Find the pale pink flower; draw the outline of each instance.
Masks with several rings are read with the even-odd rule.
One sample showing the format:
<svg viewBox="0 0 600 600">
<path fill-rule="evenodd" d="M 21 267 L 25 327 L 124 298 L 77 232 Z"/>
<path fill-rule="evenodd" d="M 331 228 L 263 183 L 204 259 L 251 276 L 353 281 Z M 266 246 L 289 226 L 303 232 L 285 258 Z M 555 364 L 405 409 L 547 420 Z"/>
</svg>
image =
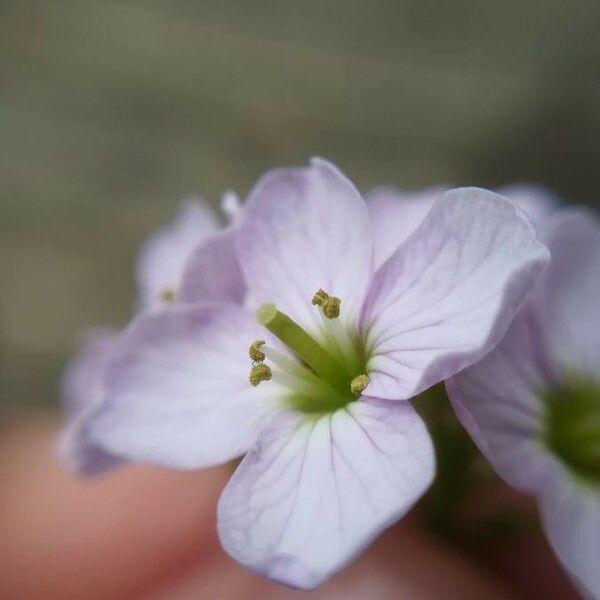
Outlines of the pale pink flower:
<svg viewBox="0 0 600 600">
<path fill-rule="evenodd" d="M 458 417 L 497 471 L 512 486 L 537 495 L 545 532 L 560 560 L 587 594 L 600 599 L 600 225 L 594 215 L 573 209 L 564 209 L 555 213 L 542 223 L 540 231 L 552 254 L 551 262 L 500 344 L 481 361 L 448 380 L 446 386 Z"/>
<path fill-rule="evenodd" d="M 137 318 L 123 337 L 121 351 L 105 378 L 105 397 L 90 426 L 93 442 L 110 453 L 129 459 L 191 469 L 218 464 L 245 455 L 222 494 L 218 508 L 218 531 L 224 549 L 241 563 L 288 585 L 311 589 L 339 569 L 384 528 L 402 516 L 427 488 L 434 474 L 434 453 L 424 424 L 406 400 L 482 358 L 501 338 L 548 258 L 547 250 L 511 203 L 493 193 L 471 187 L 443 193 L 416 230 L 380 265 L 374 264 L 373 215 L 351 182 L 335 166 L 316 158 L 308 168 L 271 170 L 255 185 L 236 223 L 234 259 L 246 285 L 242 302 L 204 299 L 212 284 L 205 276 L 193 303 Z M 195 260 L 189 260 L 181 289 L 194 289 Z"/>
</svg>

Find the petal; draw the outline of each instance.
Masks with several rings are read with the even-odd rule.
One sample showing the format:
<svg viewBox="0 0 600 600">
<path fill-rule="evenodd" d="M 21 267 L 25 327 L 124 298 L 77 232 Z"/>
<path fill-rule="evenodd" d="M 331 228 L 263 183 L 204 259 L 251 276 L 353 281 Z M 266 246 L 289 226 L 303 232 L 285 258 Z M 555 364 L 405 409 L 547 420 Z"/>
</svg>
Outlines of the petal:
<svg viewBox="0 0 600 600">
<path fill-rule="evenodd" d="M 255 306 L 265 302 L 272 302 L 293 318 L 314 331 L 320 327 L 319 312 L 310 304 L 314 292 L 320 288 L 342 299 L 342 318 L 348 321 L 356 318 L 370 277 L 372 254 L 369 216 L 363 199 L 349 180 L 331 164 L 321 159 L 313 159 L 309 167 L 272 170 L 260 179 L 250 194 L 241 219 L 237 245 L 238 254 L 249 291 L 251 304 Z"/>
<path fill-rule="evenodd" d="M 560 199 L 554 193 L 540 185 L 523 183 L 505 185 L 495 191 L 500 194 L 508 198 L 512 201 L 528 215 L 536 227 L 540 227 L 545 221 L 561 204 Z"/>
<path fill-rule="evenodd" d="M 86 332 L 76 354 L 67 365 L 61 381 L 61 394 L 68 415 L 66 424 L 59 436 L 58 451 L 61 458 L 71 470 L 84 474 L 98 474 L 117 466 L 122 460 L 102 450 L 91 441 L 88 434 L 89 417 L 102 402 L 104 395 L 104 378 L 109 364 L 117 352 L 120 334 L 115 330 L 107 328 L 97 328 Z"/>
<path fill-rule="evenodd" d="M 314 418 L 284 412 L 276 416 L 260 437 L 256 446 L 243 460 L 223 492 L 218 507 L 218 530 L 222 545 L 229 554 L 243 564 L 285 584 L 301 588 L 313 588 L 342 567 L 383 529 L 401 517 L 429 486 L 434 472 L 434 456 L 430 437 L 422 421 L 408 403 L 398 404 L 372 399 L 363 399 L 331 414 Z"/>
<path fill-rule="evenodd" d="M 572 575 L 578 584 L 588 591 L 583 596 L 593 598 L 600 598 L 600 571 L 599 567 L 600 547 L 600 492 L 598 488 L 588 487 L 574 479 L 559 466 L 540 500 L 544 528 L 551 544 L 563 565 Z"/>
<path fill-rule="evenodd" d="M 548 251 L 536 238 L 530 226 L 507 200 L 491 192 L 475 188 L 464 188 L 446 192 L 430 211 L 421 226 L 376 273 L 363 310 L 362 326 L 367 336 L 368 366 L 371 382 L 367 390 L 369 395 L 391 399 L 406 399 L 463 369 L 488 353 L 501 338 L 549 257 Z"/>
<path fill-rule="evenodd" d="M 237 194 L 231 190 L 227 190 L 222 194 L 220 206 L 221 211 L 225 216 L 229 224 L 235 223 L 242 211 L 242 204 Z"/>
<path fill-rule="evenodd" d="M 391 187 L 382 187 L 376 188 L 365 195 L 372 223 L 374 252 L 374 265 L 375 269 L 379 268 L 409 236 L 416 230 L 436 201 L 447 188 L 442 186 L 437 186 L 418 191 L 404 191 Z"/>
<path fill-rule="evenodd" d="M 499 474 L 514 487 L 524 490 L 536 490 L 545 480 L 552 460 L 540 442 L 545 418 L 543 402 L 538 393 L 553 379 L 545 359 L 541 354 L 541 332 L 529 305 L 518 314 L 500 344 L 480 361 L 447 380 L 446 388 L 454 409 L 460 421 Z"/>
<path fill-rule="evenodd" d="M 121 354 L 111 367 L 106 380 L 106 397 L 91 426 L 92 439 L 109 452 L 135 460 L 153 462 L 180 468 L 194 468 L 221 463 L 241 455 L 254 443 L 261 421 L 273 408 L 280 390 L 274 382 L 254 389 L 247 380 L 250 367 L 248 346 L 261 332 L 252 315 L 233 305 L 180 307 L 151 314 L 136 321 L 126 333 Z"/>
<path fill-rule="evenodd" d="M 555 362 L 557 369 L 570 372 L 574 371 L 597 379 L 600 362 L 600 320 L 597 315 L 600 304 L 600 224 L 593 214 L 578 210 L 564 210 L 549 221 L 543 235 L 552 253 L 552 261 L 542 278 L 536 295 L 548 352 Z"/>
<path fill-rule="evenodd" d="M 151 235 L 140 251 L 137 268 L 137 276 L 140 310 L 151 310 L 160 308 L 165 304 L 161 294 L 167 290 L 177 293 L 186 261 L 196 246 L 219 229 L 219 224 L 213 212 L 203 200 L 188 200 L 183 203 L 175 220 L 167 226 Z"/>
<path fill-rule="evenodd" d="M 235 231 L 232 227 L 213 235 L 193 251 L 186 264 L 179 291 L 178 300 L 185 303 L 200 302 L 227 302 L 239 304 L 243 301 L 246 293 L 246 287 L 240 269 L 235 249 Z"/>
</svg>

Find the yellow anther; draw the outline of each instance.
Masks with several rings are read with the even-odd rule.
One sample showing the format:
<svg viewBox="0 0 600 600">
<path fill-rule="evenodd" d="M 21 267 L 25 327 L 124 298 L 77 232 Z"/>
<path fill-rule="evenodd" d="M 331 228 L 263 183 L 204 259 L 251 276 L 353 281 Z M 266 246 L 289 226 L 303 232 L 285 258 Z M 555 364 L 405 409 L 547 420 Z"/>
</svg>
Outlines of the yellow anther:
<svg viewBox="0 0 600 600">
<path fill-rule="evenodd" d="M 263 381 L 269 381 L 272 377 L 272 372 L 270 368 L 263 363 L 259 363 L 252 367 L 250 373 L 249 380 L 252 385 L 256 387 Z"/>
<path fill-rule="evenodd" d="M 341 300 L 337 297 L 330 295 L 322 289 L 318 289 L 313 296 L 312 303 L 314 305 L 320 306 L 323 312 L 324 316 L 330 319 L 333 319 L 338 317 L 340 313 L 340 308 Z"/>
<path fill-rule="evenodd" d="M 160 292 L 160 295 L 161 299 L 165 302 L 170 303 L 174 302 L 175 298 L 175 292 L 172 288 L 166 287 L 167 288 L 163 288 Z"/>
<path fill-rule="evenodd" d="M 361 394 L 369 384 L 369 377 L 365 374 L 361 374 L 354 378 L 351 382 L 350 387 L 352 394 L 357 395 L 357 396 Z"/>
<path fill-rule="evenodd" d="M 266 343 L 264 340 L 256 340 L 250 345 L 249 350 L 249 356 L 252 360 L 257 362 L 261 362 L 265 360 L 265 356 L 264 352 L 259 349 Z"/>
<path fill-rule="evenodd" d="M 338 297 L 332 296 L 324 300 L 321 306 L 324 315 L 329 319 L 333 319 L 339 317 L 341 300 Z"/>
<path fill-rule="evenodd" d="M 329 296 L 323 289 L 319 289 L 313 296 L 312 300 L 312 304 L 315 305 L 322 306 L 323 302 L 327 300 Z"/>
</svg>

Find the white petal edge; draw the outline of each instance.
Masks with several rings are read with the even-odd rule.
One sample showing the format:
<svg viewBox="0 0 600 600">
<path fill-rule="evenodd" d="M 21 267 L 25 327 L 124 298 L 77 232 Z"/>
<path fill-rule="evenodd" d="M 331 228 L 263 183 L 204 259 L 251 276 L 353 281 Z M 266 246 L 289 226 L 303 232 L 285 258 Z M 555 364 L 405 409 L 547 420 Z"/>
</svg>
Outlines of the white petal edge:
<svg viewBox="0 0 600 600">
<path fill-rule="evenodd" d="M 278 414 L 261 435 L 256 445 L 245 457 L 223 492 L 218 505 L 218 532 L 223 547 L 237 561 L 281 583 L 303 589 L 312 589 L 344 566 L 381 531 L 404 515 L 431 483 L 435 467 L 431 439 L 421 419 L 408 403 L 401 404 L 363 398 L 334 413 L 318 417 L 288 413 Z"/>
<path fill-rule="evenodd" d="M 549 251 L 538 240 L 531 226 L 508 200 L 492 192 L 476 188 L 459 188 L 445 193 L 430 211 L 421 225 L 376 273 L 364 306 L 361 320 L 370 356 L 368 366 L 371 382 L 365 392 L 372 396 L 389 399 L 407 399 L 463 369 L 487 354 L 502 337 L 549 258 Z"/>
</svg>

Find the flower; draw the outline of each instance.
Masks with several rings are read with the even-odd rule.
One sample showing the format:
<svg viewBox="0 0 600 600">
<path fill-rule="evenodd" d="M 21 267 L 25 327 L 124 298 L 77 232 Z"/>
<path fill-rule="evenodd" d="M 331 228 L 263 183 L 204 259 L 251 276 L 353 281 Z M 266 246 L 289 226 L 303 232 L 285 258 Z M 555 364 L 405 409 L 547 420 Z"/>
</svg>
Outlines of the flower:
<svg viewBox="0 0 600 600">
<path fill-rule="evenodd" d="M 498 473 L 512 486 L 537 495 L 545 532 L 559 559 L 576 580 L 593 597 L 600 598 L 600 573 L 598 560 L 600 556 L 600 322 L 597 315 L 600 302 L 600 225 L 593 215 L 574 209 L 558 210 L 541 225 L 541 235 L 553 254 L 550 265 L 499 345 L 481 361 L 449 379 L 446 386 L 456 414 Z"/>
<path fill-rule="evenodd" d="M 183 202 L 176 218 L 171 224 L 153 234 L 142 247 L 137 263 L 138 307 L 140 312 L 154 311 L 202 292 L 202 281 L 209 277 L 211 268 L 222 265 L 227 269 L 230 278 L 222 278 L 222 288 L 212 290 L 216 299 L 239 297 L 243 296 L 243 283 L 240 277 L 235 281 L 236 271 L 228 268 L 228 246 L 232 246 L 231 227 L 220 230 L 216 214 L 201 200 L 189 200 Z M 62 396 L 69 419 L 59 438 L 59 454 L 72 470 L 89 475 L 98 474 L 121 464 L 121 459 L 101 449 L 91 442 L 88 435 L 89 419 L 104 398 L 104 378 L 110 364 L 119 353 L 121 334 L 117 329 L 93 328 L 83 334 L 77 353 L 67 366 L 63 375 L 61 385 Z M 237 216 L 239 204 L 234 193 L 230 192 L 223 196 L 223 210 L 232 222 Z M 193 270 L 195 285 L 184 289 L 181 284 L 185 267 L 191 254 L 194 258 Z M 216 258 L 212 261 L 205 258 L 214 254 Z M 209 272 L 203 277 L 204 269 Z"/>
<path fill-rule="evenodd" d="M 262 176 L 250 194 L 234 229 L 236 262 L 246 285 L 243 302 L 215 301 L 176 306 L 137 319 L 126 331 L 120 355 L 105 377 L 105 396 L 89 428 L 93 441 L 110 453 L 135 460 L 193 469 L 221 463 L 245 455 L 223 492 L 218 505 L 218 533 L 224 549 L 239 562 L 282 583 L 312 589 L 345 564 L 379 532 L 402 516 L 427 488 L 434 474 L 434 456 L 429 433 L 407 399 L 481 358 L 500 339 L 547 259 L 547 250 L 511 204 L 496 194 L 472 187 L 444 193 L 415 232 L 378 268 L 373 267 L 373 249 L 378 233 L 364 201 L 350 181 L 332 164 L 315 158 L 308 168 L 277 169 Z M 193 272 L 191 259 L 182 284 Z"/>
</svg>

